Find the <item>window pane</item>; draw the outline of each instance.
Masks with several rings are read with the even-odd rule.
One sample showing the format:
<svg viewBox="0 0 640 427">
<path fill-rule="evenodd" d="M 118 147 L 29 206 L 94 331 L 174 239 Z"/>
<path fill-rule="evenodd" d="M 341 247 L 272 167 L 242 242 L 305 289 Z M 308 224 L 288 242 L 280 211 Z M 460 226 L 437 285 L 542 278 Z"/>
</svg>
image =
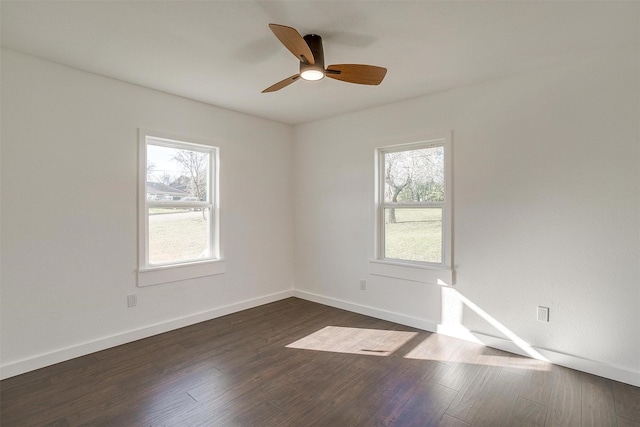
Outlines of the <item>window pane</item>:
<svg viewBox="0 0 640 427">
<path fill-rule="evenodd" d="M 384 154 L 384 174 L 385 181 L 384 202 L 444 202 L 444 146 L 426 148 L 387 153 Z"/>
<path fill-rule="evenodd" d="M 209 168 L 209 153 L 185 149 L 180 149 L 158 145 L 147 144 L 147 181 L 146 186 L 147 200 L 168 202 L 175 201 L 207 201 Z"/>
<path fill-rule="evenodd" d="M 384 257 L 393 259 L 437 263 L 442 263 L 442 208 L 385 208 L 384 238 Z"/>
<path fill-rule="evenodd" d="M 150 208 L 148 212 L 149 216 L 149 247 L 149 264 L 153 265 L 191 261 L 208 258 L 211 256 L 210 252 L 209 209 L 199 210 L 163 208 Z"/>
</svg>

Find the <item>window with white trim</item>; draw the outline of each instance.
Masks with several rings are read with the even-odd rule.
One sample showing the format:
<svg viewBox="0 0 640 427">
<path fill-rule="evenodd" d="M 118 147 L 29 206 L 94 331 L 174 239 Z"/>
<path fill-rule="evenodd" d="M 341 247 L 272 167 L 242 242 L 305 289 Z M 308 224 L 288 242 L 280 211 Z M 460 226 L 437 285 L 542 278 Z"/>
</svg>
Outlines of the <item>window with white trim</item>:
<svg viewBox="0 0 640 427">
<path fill-rule="evenodd" d="M 446 138 L 382 148 L 377 152 L 377 190 L 377 260 L 440 267 L 451 267 L 451 234 L 450 153 L 449 144 Z"/>
<path fill-rule="evenodd" d="M 216 274 L 216 269 L 206 265 L 219 260 L 217 172 L 218 168 L 218 149 L 204 141 L 191 138 L 170 136 L 152 131 L 140 130 L 139 237 L 139 285 L 141 286 Z"/>
</svg>

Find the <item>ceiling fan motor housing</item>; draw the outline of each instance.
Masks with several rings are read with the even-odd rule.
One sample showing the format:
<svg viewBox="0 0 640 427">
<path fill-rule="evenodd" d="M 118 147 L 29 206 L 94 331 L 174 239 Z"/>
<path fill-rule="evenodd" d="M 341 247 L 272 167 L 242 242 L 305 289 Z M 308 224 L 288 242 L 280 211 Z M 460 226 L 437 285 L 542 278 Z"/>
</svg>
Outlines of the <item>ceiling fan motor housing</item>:
<svg viewBox="0 0 640 427">
<path fill-rule="evenodd" d="M 314 64 L 310 64 L 302 61 L 300 63 L 300 74 L 303 79 L 310 80 L 318 80 L 324 77 L 325 73 L 323 48 L 321 35 L 309 34 L 303 37 L 312 52 L 314 60 Z M 309 75 L 313 76 L 317 76 L 312 78 L 305 77 Z"/>
</svg>

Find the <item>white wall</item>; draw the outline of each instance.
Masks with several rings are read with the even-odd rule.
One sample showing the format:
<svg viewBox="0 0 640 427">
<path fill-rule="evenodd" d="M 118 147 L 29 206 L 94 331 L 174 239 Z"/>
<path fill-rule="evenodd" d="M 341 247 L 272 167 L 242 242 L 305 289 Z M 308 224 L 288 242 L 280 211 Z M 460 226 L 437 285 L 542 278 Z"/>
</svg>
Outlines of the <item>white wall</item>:
<svg viewBox="0 0 640 427">
<path fill-rule="evenodd" d="M 540 351 L 551 350 L 551 357 L 577 367 L 581 363 L 598 373 L 640 385 L 640 176 L 640 70 L 637 50 L 625 49 L 612 52 L 596 52 L 542 71 L 493 81 L 295 127 L 296 288 L 298 295 L 339 306 L 470 337 L 506 344 L 518 339 Z M 374 251 L 374 148 L 453 129 L 455 289 L 370 275 Z M 536 305 L 550 306 L 550 323 L 536 321 Z M 368 280 L 367 291 L 359 290 L 359 279 Z"/>
<path fill-rule="evenodd" d="M 292 253 L 292 127 L 283 125 L 57 65 L 8 50 L 2 50 L 2 231 L 1 358 L 4 377 L 109 346 L 290 295 L 293 284 Z M 221 171 L 220 176 L 222 247 L 226 258 L 226 274 L 164 285 L 136 288 L 137 248 L 137 127 L 215 140 L 221 148 Z M 138 307 L 126 308 L 126 294 L 138 295 Z"/>
<path fill-rule="evenodd" d="M 567 355 L 567 364 L 640 385 L 640 205 L 639 78 L 638 51 L 621 51 L 596 54 L 538 72 L 484 83 L 293 128 L 64 67 L 3 49 L 2 64 L 1 346 L 2 376 L 7 376 L 292 294 L 407 323 L 491 341 L 495 335 L 498 345 L 517 337 L 550 356 Z M 145 288 L 136 288 L 137 127 L 218 140 L 221 148 L 222 240 L 227 263 L 225 275 Z M 457 281 L 453 289 L 370 275 L 373 252 L 373 149 L 404 138 L 454 130 L 454 261 Z M 551 323 L 536 322 L 535 306 L 551 306 Z M 127 309 L 125 294 L 137 293 L 139 307 Z M 367 291 L 359 290 L 359 279 L 367 279 Z M 477 313 L 479 307 L 494 325 Z"/>
</svg>

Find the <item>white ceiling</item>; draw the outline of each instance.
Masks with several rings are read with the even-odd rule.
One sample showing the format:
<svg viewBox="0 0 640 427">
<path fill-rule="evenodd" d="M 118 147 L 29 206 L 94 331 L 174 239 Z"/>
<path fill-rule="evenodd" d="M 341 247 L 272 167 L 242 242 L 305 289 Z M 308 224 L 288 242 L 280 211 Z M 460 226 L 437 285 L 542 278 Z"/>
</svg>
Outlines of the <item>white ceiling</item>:
<svg viewBox="0 0 640 427">
<path fill-rule="evenodd" d="M 547 66 L 595 51 L 639 45 L 640 2 L 540 2 L 320 1 L 1 1 L 1 37 L 3 46 L 69 66 L 283 123 L 298 124 Z M 387 76 L 380 86 L 354 85 L 330 79 L 313 82 L 299 81 L 277 92 L 262 95 L 263 88 L 298 72 L 298 60 L 279 43 L 268 27 L 269 22 L 295 27 L 301 34 L 316 33 L 323 37 L 326 63 L 362 63 L 387 67 Z"/>
</svg>

